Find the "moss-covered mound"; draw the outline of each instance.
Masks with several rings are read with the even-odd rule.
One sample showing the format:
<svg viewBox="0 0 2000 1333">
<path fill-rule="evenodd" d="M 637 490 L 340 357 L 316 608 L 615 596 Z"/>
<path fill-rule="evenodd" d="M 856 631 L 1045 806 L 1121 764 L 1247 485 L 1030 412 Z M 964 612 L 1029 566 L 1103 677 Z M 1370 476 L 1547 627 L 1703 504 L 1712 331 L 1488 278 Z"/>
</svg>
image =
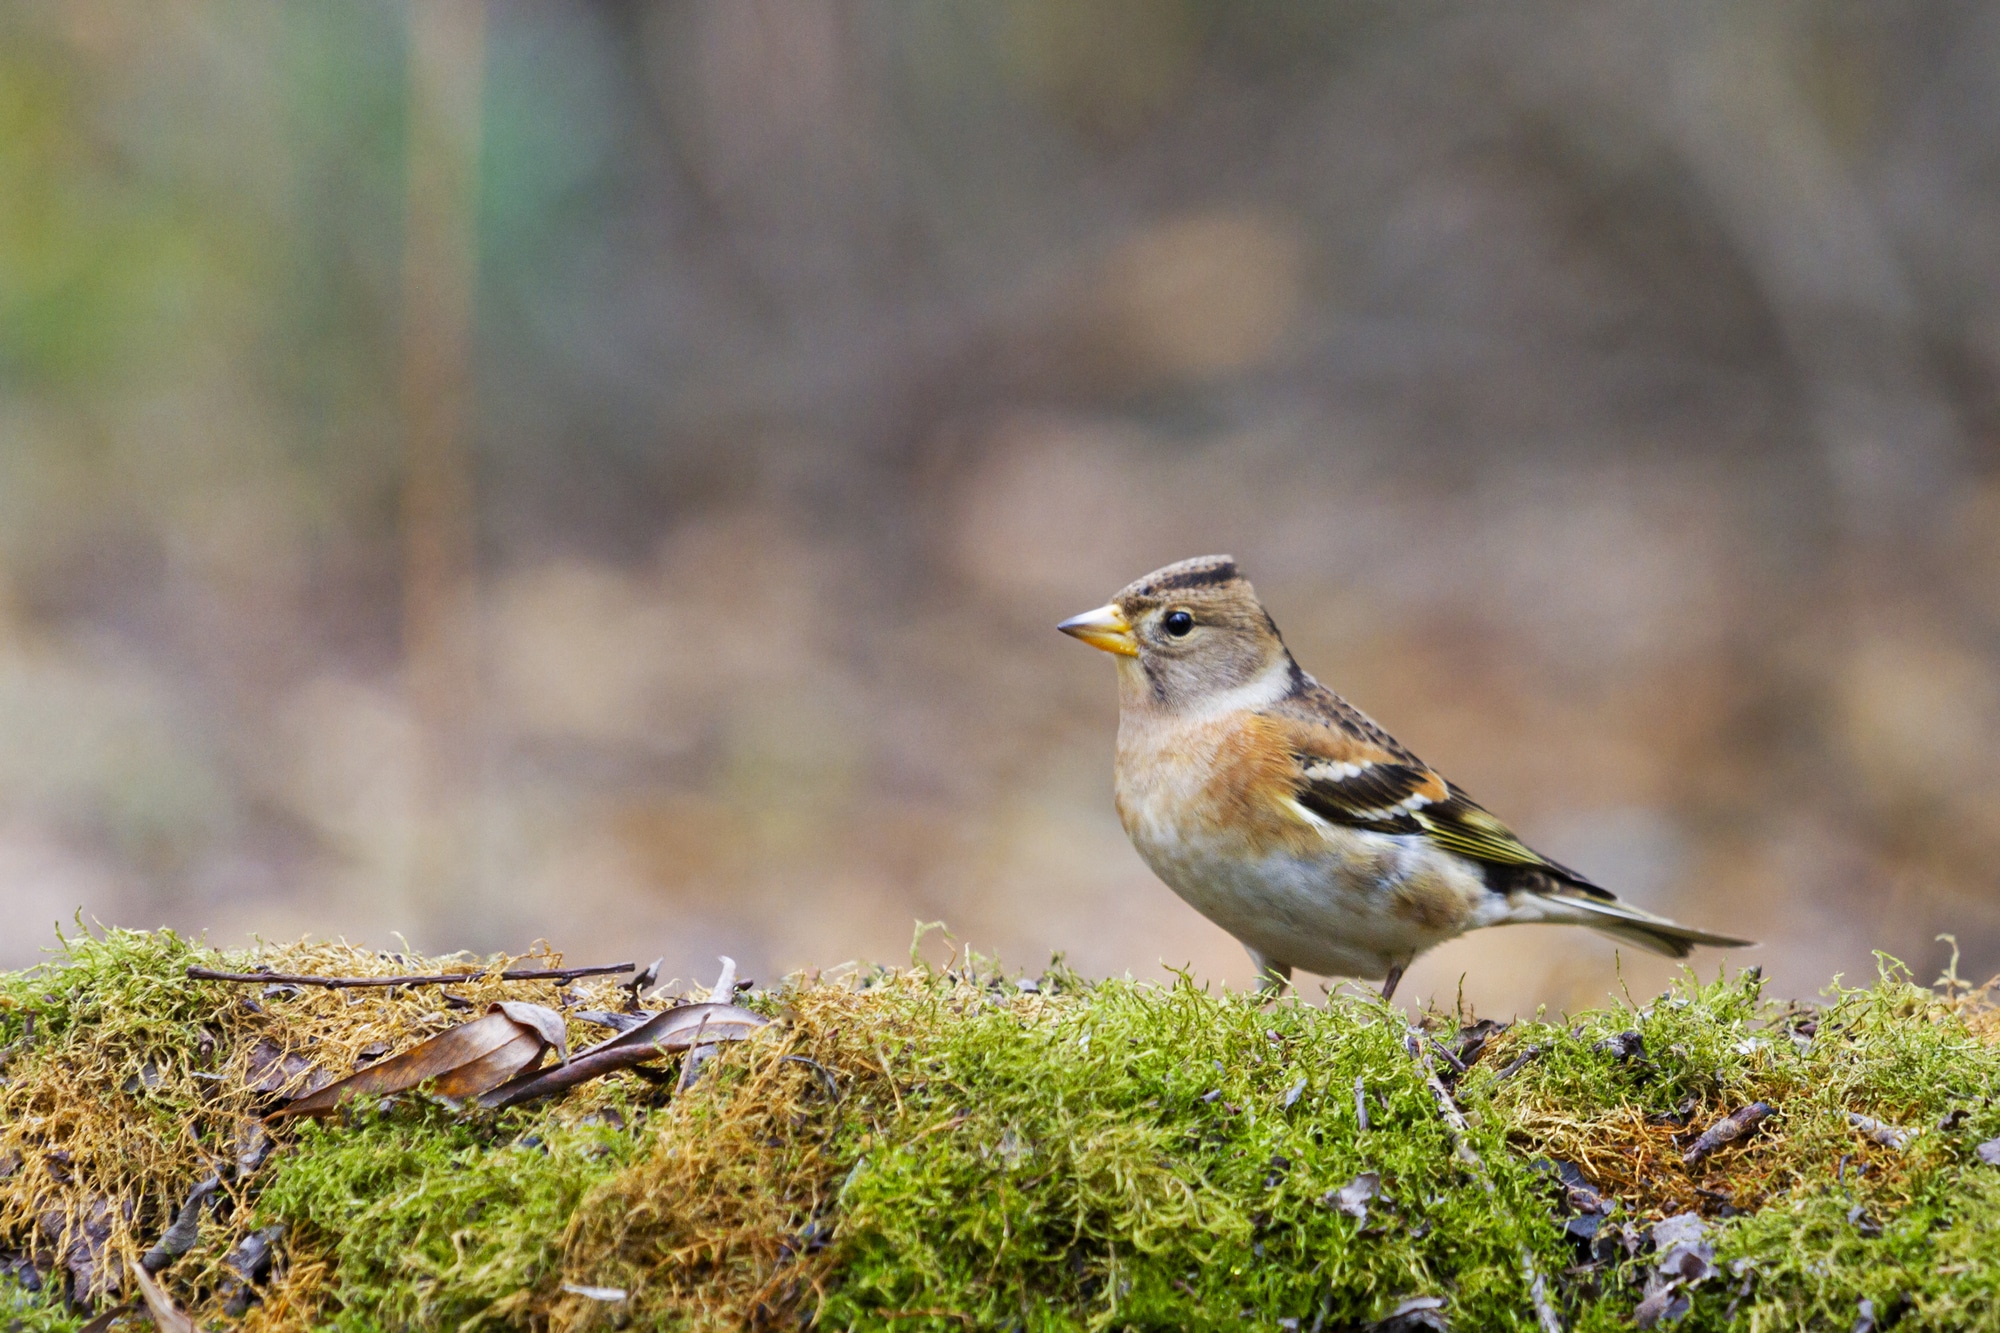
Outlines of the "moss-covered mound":
<svg viewBox="0 0 2000 1333">
<path fill-rule="evenodd" d="M 1975 1329 L 2000 1326 L 2000 1153 L 1997 1020 L 1983 995 L 1918 987 L 1898 970 L 1814 1007 L 1763 1000 L 1754 972 L 1623 1006 L 1503 1029 L 1433 1014 L 1418 1042 L 1397 1012 L 1361 999 L 1267 1005 L 1189 984 L 1086 983 L 1058 968 L 1031 982 L 972 964 L 796 978 L 741 1002 L 777 1020 L 750 1040 L 721 1047 L 685 1089 L 674 1061 L 589 1082 L 557 1100 L 495 1114 L 419 1093 L 358 1102 L 324 1122 L 261 1121 L 289 1096 L 474 1017 L 496 998 L 533 1001 L 567 1013 L 574 1047 L 606 1034 L 580 1014 L 626 1003 L 615 982 L 501 981 L 502 959 L 404 959 L 328 944 L 219 955 L 168 934 L 116 932 L 67 940 L 45 966 L 0 980 L 0 1329 L 74 1329 L 135 1295 L 130 1269 L 180 1214 L 201 1219 L 191 1247 L 159 1272 L 167 1293 L 202 1326 L 260 1328 L 1076 1328 L 1493 1329 L 1666 1327 Z M 488 969 L 465 984 L 348 991 L 191 981 L 188 966 L 353 976 L 467 968 Z M 183 1204 L 211 1176 L 207 1205 Z"/>
</svg>

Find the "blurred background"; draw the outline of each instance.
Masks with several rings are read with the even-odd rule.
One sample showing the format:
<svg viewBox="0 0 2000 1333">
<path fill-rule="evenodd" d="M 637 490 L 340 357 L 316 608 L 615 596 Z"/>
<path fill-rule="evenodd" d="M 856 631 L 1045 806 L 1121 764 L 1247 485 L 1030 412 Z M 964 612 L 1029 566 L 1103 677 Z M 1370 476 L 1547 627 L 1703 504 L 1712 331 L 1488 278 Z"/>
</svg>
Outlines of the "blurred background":
<svg viewBox="0 0 2000 1333">
<path fill-rule="evenodd" d="M 1111 808 L 1112 667 L 1052 626 L 1169 559 L 1233 551 L 1307 665 L 1547 851 L 1650 909 L 1767 941 L 1754 954 L 1783 994 L 1872 975 L 1877 948 L 1935 976 L 1955 932 L 1968 976 L 2000 971 L 2000 13 L 1982 3 L 1513 5 L 1224 0 L 596 0 L 0 2 L 0 966 L 32 962 L 59 920 L 178 927 L 227 945 L 311 933 L 437 951 L 557 945 L 575 962 L 654 957 L 685 978 L 732 953 L 750 976 L 906 954 L 919 919 L 1033 970 L 1057 950 L 1082 972 L 1249 982 L 1241 950 L 1151 879 Z M 1516 930 L 1461 940 L 1424 959 L 1403 990 L 1503 1012 L 1655 990 L 1672 968 L 1575 930 Z"/>
</svg>

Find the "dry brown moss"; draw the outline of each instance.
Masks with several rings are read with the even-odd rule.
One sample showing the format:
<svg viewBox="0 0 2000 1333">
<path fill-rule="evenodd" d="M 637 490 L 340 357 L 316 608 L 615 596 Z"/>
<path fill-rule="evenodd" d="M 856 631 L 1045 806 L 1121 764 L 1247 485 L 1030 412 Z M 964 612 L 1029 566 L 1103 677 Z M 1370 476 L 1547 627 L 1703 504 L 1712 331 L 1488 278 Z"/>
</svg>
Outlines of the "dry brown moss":
<svg viewBox="0 0 2000 1333">
<path fill-rule="evenodd" d="M 877 973 L 863 991 L 851 976 L 800 985 L 786 992 L 782 1022 L 755 1042 L 723 1052 L 712 1071 L 655 1120 L 653 1146 L 641 1160 L 596 1188 L 578 1210 L 564 1241 L 563 1279 L 571 1284 L 625 1288 L 632 1293 L 627 1315 L 642 1325 L 712 1329 L 756 1328 L 791 1322 L 817 1305 L 832 1271 L 836 1195 L 851 1158 L 867 1149 L 868 1131 L 856 1128 L 895 1119 L 903 1104 L 897 1078 L 910 1079 L 909 1045 L 934 1027 L 936 1010 L 909 1000 L 937 995 L 935 979 L 922 973 Z M 547 1309 L 553 1328 L 588 1327 L 604 1308 L 570 1294 Z M 990 1001 L 976 986 L 964 985 L 942 1003 L 946 1012 Z M 1007 999 L 1012 1010 L 1031 1017 L 1044 1002 L 1035 995 Z"/>
<path fill-rule="evenodd" d="M 1876 989 L 1842 992 L 1826 1007 L 1762 1005 L 1754 973 L 1733 988 L 1688 989 L 1637 1009 L 1602 1011 L 1569 1028 L 1546 1024 L 1521 1025 L 1502 1038 L 1486 1065 L 1496 1070 L 1533 1045 L 1542 1053 L 1511 1080 L 1485 1085 L 1520 1152 L 1578 1164 L 1591 1179 L 1642 1219 L 1688 1212 L 1727 1217 L 1831 1182 L 1884 1211 L 1899 1211 L 1912 1201 L 1912 1176 L 1933 1168 L 1939 1117 L 1989 1096 L 1985 1061 L 1953 1060 L 2000 1037 L 1995 985 L 1933 993 L 1892 972 Z M 1750 1135 L 1689 1164 L 1683 1158 L 1701 1132 L 1735 1111 L 1760 1100 L 1775 1109 Z M 1908 1146 L 1894 1150 L 1851 1123 L 1849 1112 L 1908 1130 Z M 1645 1054 L 1621 1058 L 1613 1038 L 1639 1032 Z"/>
<path fill-rule="evenodd" d="M 1908 1202 L 1909 1157 L 1869 1142 L 1859 1133 L 1798 1132 L 1780 1115 L 1766 1120 L 1746 1140 L 1721 1148 L 1689 1168 L 1682 1158 L 1696 1134 L 1747 1103 L 1727 1105 L 1712 1099 L 1696 1103 L 1686 1127 L 1659 1121 L 1634 1106 L 1617 1107 L 1581 1121 L 1550 1107 L 1520 1106 L 1514 1121 L 1516 1140 L 1529 1155 L 1576 1163 L 1607 1196 L 1618 1199 L 1633 1217 L 1652 1220 L 1692 1211 L 1711 1216 L 1758 1210 L 1769 1200 L 1849 1170 L 1867 1181 L 1869 1197 L 1892 1209 Z"/>
<path fill-rule="evenodd" d="M 768 1324 L 818 1292 L 829 1267 L 814 1219 L 826 1226 L 836 1170 L 824 1142 L 831 1131 L 832 1105 L 811 1069 L 785 1060 L 787 1042 L 780 1038 L 725 1057 L 731 1068 L 717 1069 L 655 1120 L 652 1148 L 642 1159 L 594 1189 L 579 1206 L 564 1237 L 562 1275 L 572 1285 L 624 1288 L 630 1293 L 629 1313 L 643 1320 L 696 1328 L 742 1328 Z M 560 1290 L 546 1313 L 554 1328 L 587 1327 L 603 1305 Z"/>
<path fill-rule="evenodd" d="M 237 1160 L 255 1151 L 262 1113 L 310 1084 L 351 1072 L 365 1051 L 397 1053 L 503 998 L 559 1003 L 553 982 L 500 982 L 496 973 L 509 966 L 560 967 L 560 955 L 544 951 L 520 957 L 405 959 L 340 943 L 270 945 L 220 958 L 167 933 L 113 931 L 67 941 L 58 966 L 12 977 L 1 998 L 14 1035 L 0 1095 L 0 1163 L 12 1166 L 0 1184 L 0 1248 L 33 1256 L 64 1279 L 79 1302 L 129 1294 L 128 1268 L 155 1242 L 193 1184 L 214 1172 L 224 1179 L 195 1248 L 164 1276 L 169 1292 L 199 1318 L 217 1314 L 233 1278 L 223 1259 L 256 1225 L 253 1200 L 261 1179 Z M 329 976 L 393 976 L 419 971 L 482 970 L 479 976 L 451 987 L 338 990 L 187 981 L 185 967 L 219 962 L 232 969 Z M 250 1328 L 309 1328 L 328 1265 L 305 1238 L 294 1238 L 285 1263 Z M 443 990 L 470 1003 L 464 1011 L 446 1007 Z M 601 982 L 591 993 L 608 1004 L 610 987 Z"/>
</svg>

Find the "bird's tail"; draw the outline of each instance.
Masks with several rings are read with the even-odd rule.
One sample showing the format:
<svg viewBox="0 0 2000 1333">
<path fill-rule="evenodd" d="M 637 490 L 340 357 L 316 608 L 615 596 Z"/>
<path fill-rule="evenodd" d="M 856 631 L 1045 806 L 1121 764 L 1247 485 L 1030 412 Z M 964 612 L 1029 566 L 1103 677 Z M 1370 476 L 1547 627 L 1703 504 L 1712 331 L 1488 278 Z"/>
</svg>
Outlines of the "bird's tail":
<svg viewBox="0 0 2000 1333">
<path fill-rule="evenodd" d="M 1518 901 L 1509 919 L 1515 922 L 1540 922 L 1582 925 L 1605 935 L 1672 958 L 1686 958 L 1696 946 L 1723 947 L 1748 947 L 1755 942 L 1687 927 L 1618 901 L 1552 893 Z"/>
</svg>

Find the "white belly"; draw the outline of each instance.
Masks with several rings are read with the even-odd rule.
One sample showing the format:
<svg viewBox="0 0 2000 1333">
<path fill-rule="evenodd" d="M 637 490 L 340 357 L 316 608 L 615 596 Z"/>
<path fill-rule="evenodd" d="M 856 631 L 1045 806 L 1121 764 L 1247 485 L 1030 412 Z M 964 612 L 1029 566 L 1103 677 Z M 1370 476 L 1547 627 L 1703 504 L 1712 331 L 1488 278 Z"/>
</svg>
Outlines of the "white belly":
<svg viewBox="0 0 2000 1333">
<path fill-rule="evenodd" d="M 1266 959 L 1317 974 L 1377 979 L 1433 946 L 1489 921 L 1504 905 L 1465 863 L 1416 836 L 1388 835 L 1330 825 L 1311 852 L 1275 851 L 1253 856 L 1239 840 L 1191 832 L 1147 815 L 1142 807 L 1129 830 L 1136 849 L 1154 872 L 1191 906 Z"/>
</svg>

